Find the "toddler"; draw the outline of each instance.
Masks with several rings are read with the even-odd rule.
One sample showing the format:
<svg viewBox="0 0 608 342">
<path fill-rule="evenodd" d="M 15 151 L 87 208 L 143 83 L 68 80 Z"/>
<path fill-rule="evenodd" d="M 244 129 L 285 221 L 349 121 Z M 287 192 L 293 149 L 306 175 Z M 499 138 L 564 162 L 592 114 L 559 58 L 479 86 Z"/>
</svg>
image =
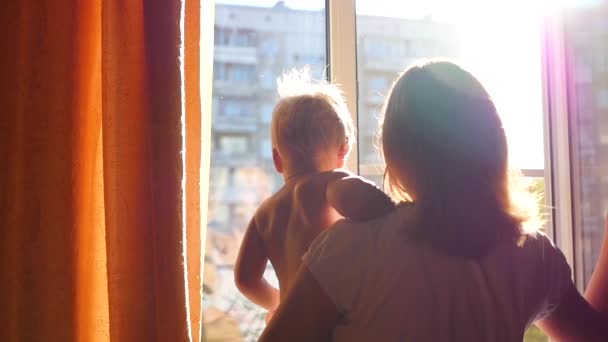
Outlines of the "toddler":
<svg viewBox="0 0 608 342">
<path fill-rule="evenodd" d="M 270 311 L 268 320 L 284 295 L 291 286 L 301 262 L 301 258 L 317 235 L 342 217 L 358 220 L 365 220 L 380 216 L 392 210 L 394 205 L 390 198 L 372 183 L 343 169 L 354 139 L 354 127 L 340 90 L 335 86 L 325 82 L 312 83 L 306 72 L 293 71 L 279 80 L 279 93 L 280 99 L 274 109 L 271 126 L 273 163 L 276 169 L 284 177 L 285 185 L 260 205 L 247 228 L 240 249 L 235 268 L 235 282 L 238 288 L 248 299 Z M 274 268 L 279 282 L 280 291 L 269 284 L 263 277 L 268 259 Z"/>
</svg>

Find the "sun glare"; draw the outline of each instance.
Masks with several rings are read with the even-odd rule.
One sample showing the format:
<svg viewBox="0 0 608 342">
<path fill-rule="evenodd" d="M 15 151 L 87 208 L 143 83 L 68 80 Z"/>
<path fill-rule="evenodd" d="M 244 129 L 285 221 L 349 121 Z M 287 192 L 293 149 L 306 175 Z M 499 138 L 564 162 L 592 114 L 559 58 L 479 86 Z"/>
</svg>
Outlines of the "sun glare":
<svg viewBox="0 0 608 342">
<path fill-rule="evenodd" d="M 490 6 L 486 4 L 482 16 L 474 12 L 463 11 L 457 23 L 461 41 L 461 62 L 479 77 L 492 96 L 502 117 L 509 140 L 511 161 L 514 167 L 530 169 L 540 169 L 544 168 L 543 138 L 541 48 L 541 17 L 536 12 L 524 7 Z"/>
<path fill-rule="evenodd" d="M 460 51 L 457 61 L 470 70 L 481 80 L 492 96 L 503 119 L 509 140 L 511 163 L 514 167 L 525 169 L 544 169 L 543 109 L 541 55 L 543 19 L 558 13 L 560 9 L 566 7 L 590 5 L 599 0 L 462 0 L 458 1 L 436 0 L 421 1 L 417 0 L 408 0 L 400 1 L 398 6 L 393 0 L 357 1 L 357 14 L 399 17 L 410 19 L 425 19 L 453 24 L 458 34 Z"/>
</svg>

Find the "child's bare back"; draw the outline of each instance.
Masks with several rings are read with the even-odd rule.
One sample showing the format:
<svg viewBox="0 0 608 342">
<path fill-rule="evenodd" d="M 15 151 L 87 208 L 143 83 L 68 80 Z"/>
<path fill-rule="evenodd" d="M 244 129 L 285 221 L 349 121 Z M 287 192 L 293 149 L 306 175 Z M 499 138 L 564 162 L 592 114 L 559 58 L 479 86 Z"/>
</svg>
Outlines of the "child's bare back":
<svg viewBox="0 0 608 342">
<path fill-rule="evenodd" d="M 331 172 L 321 172 L 291 180 L 280 190 L 263 203 L 254 216 L 257 230 L 264 243 L 265 251 L 277 274 L 280 288 L 285 289 L 289 288 L 300 265 L 302 256 L 316 236 L 322 231 L 341 218 L 334 208 L 328 204 L 326 193 L 327 184 L 349 175 L 340 171 Z"/>
<path fill-rule="evenodd" d="M 393 209 L 393 202 L 371 182 L 342 169 L 347 159 L 354 137 L 354 126 L 338 87 L 326 83 L 312 84 L 304 77 L 292 86 L 279 86 L 280 100 L 274 108 L 271 129 L 274 168 L 284 177 L 285 185 L 262 204 L 251 220 L 244 235 L 235 267 L 235 282 L 238 288 L 248 299 L 270 311 L 276 310 L 281 296 L 278 290 L 263 278 L 269 259 L 278 277 L 281 294 L 285 294 L 292 285 L 303 255 L 317 235 L 343 216 L 354 219 L 368 219 Z"/>
<path fill-rule="evenodd" d="M 272 312 L 278 305 L 279 300 L 292 285 L 301 262 L 301 258 L 317 235 L 343 217 L 359 220 L 364 220 L 383 215 L 393 209 L 394 205 L 390 198 L 376 187 L 374 183 L 344 170 L 334 170 L 313 173 L 287 180 L 285 185 L 261 205 L 250 222 L 242 242 L 235 270 L 235 280 L 239 290 L 255 303 Z M 279 281 L 280 293 L 262 277 L 269 259 L 273 266 Z"/>
</svg>

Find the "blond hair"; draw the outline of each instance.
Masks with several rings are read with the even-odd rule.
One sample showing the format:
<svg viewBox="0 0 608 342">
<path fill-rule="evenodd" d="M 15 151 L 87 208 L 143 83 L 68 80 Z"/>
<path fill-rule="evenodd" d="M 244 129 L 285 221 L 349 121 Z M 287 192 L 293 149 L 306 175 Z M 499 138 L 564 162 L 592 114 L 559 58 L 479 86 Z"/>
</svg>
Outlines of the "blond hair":
<svg viewBox="0 0 608 342">
<path fill-rule="evenodd" d="M 335 147 L 339 148 L 346 146 L 349 151 L 354 139 L 354 126 L 341 91 L 337 86 L 324 81 L 312 81 L 308 68 L 300 70 L 295 69 L 283 75 L 278 81 L 279 100 L 273 111 L 271 127 L 272 143 L 282 156 L 300 165 L 314 166 L 318 152 Z"/>
<path fill-rule="evenodd" d="M 495 245 L 504 240 L 521 242 L 527 233 L 537 230 L 541 225 L 536 198 L 520 182 L 520 174 L 509 169 L 507 140 L 502 123 L 492 100 L 482 85 L 472 74 L 453 63 L 446 61 L 431 61 L 412 66 L 403 73 L 394 84 L 385 105 L 381 136 L 382 150 L 387 167 L 385 176 L 393 196 L 398 200 L 408 200 L 410 191 L 420 213 L 415 233 L 439 249 L 451 255 L 476 257 L 484 255 Z"/>
</svg>

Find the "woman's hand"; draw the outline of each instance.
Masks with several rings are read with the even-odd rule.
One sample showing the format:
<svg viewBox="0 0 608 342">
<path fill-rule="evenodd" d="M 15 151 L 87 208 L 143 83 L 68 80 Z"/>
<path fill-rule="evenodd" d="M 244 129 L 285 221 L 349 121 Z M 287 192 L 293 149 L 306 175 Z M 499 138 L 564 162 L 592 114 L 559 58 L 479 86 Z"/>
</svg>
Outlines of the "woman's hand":
<svg viewBox="0 0 608 342">
<path fill-rule="evenodd" d="M 597 263 L 591 277 L 585 293 L 585 298 L 596 310 L 600 311 L 607 320 L 608 322 L 608 215 L 605 219 L 605 223 L 604 236 Z"/>
</svg>

